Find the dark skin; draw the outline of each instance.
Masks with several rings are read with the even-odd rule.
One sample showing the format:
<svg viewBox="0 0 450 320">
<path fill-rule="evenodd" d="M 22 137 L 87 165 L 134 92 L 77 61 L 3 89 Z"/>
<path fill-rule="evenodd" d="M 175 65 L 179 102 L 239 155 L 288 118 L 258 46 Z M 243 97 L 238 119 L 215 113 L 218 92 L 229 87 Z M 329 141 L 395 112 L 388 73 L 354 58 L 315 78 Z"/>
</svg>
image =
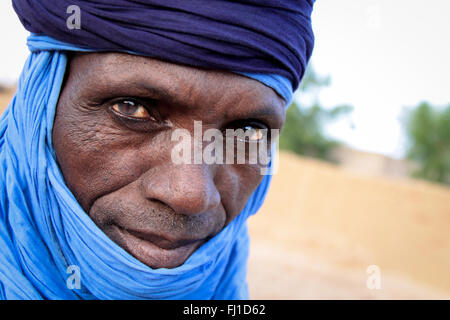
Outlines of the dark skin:
<svg viewBox="0 0 450 320">
<path fill-rule="evenodd" d="M 193 137 L 194 121 L 202 121 L 203 129 L 215 128 L 224 132 L 228 128 L 256 128 L 281 129 L 285 119 L 284 100 L 272 89 L 254 80 L 228 72 L 205 70 L 164 62 L 150 58 L 118 53 L 88 53 L 72 57 L 58 104 L 53 131 L 53 142 L 58 162 L 68 186 L 82 207 L 105 234 L 140 261 L 153 268 L 173 268 L 182 265 L 196 249 L 219 232 L 239 214 L 263 177 L 258 164 L 174 164 L 171 160 L 171 151 L 176 142 L 171 141 L 171 133 L 178 128 L 188 129 Z"/>
</svg>

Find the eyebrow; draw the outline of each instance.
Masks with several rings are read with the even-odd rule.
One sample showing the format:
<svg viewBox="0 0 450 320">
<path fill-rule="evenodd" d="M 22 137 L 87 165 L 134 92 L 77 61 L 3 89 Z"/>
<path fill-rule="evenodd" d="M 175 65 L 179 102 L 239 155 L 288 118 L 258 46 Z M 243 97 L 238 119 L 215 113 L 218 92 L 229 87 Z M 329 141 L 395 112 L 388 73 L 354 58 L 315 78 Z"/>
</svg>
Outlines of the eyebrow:
<svg viewBox="0 0 450 320">
<path fill-rule="evenodd" d="M 246 113 L 246 117 L 253 118 L 257 118 L 276 117 L 274 116 L 278 117 L 282 114 L 276 110 L 279 108 L 271 104 L 270 105 L 266 104 L 260 108 L 250 111 Z"/>
<path fill-rule="evenodd" d="M 181 103 L 181 99 L 178 99 L 175 94 L 171 92 L 167 88 L 160 86 L 154 85 L 142 80 L 140 80 L 133 84 L 138 88 L 143 89 L 146 93 L 150 93 L 153 98 L 163 100 L 165 101 L 172 104 L 176 104 L 177 105 Z"/>
<path fill-rule="evenodd" d="M 153 99 L 161 100 L 171 105 L 178 106 L 189 107 L 189 104 L 175 92 L 166 87 L 144 79 L 128 79 L 128 85 L 124 91 L 130 91 L 130 87 L 134 87 L 140 94 L 147 96 Z M 276 119 L 276 122 L 282 122 L 284 110 L 284 104 L 280 105 L 277 103 L 266 102 L 259 105 L 255 104 L 255 106 L 250 109 L 242 110 L 244 109 L 233 109 L 232 113 L 226 111 L 221 116 L 231 120 L 236 118 L 259 119 L 267 120 L 267 121 Z"/>
</svg>

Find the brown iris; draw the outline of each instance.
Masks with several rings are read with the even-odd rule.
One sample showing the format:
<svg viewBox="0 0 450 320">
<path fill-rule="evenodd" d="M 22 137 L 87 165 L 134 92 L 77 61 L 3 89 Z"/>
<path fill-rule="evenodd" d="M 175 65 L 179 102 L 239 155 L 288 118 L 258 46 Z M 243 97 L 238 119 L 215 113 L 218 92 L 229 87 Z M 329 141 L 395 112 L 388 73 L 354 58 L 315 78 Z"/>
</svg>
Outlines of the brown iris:
<svg viewBox="0 0 450 320">
<path fill-rule="evenodd" d="M 151 119 L 153 118 L 149 113 L 147 109 L 141 104 L 135 101 L 129 100 L 125 100 L 117 102 L 112 106 L 112 110 L 119 114 L 123 116 L 144 120 Z"/>
<path fill-rule="evenodd" d="M 264 129 L 252 127 L 253 126 L 246 126 L 244 130 L 245 130 L 248 136 L 249 141 L 256 142 L 260 141 L 263 139 L 264 135 Z"/>
</svg>

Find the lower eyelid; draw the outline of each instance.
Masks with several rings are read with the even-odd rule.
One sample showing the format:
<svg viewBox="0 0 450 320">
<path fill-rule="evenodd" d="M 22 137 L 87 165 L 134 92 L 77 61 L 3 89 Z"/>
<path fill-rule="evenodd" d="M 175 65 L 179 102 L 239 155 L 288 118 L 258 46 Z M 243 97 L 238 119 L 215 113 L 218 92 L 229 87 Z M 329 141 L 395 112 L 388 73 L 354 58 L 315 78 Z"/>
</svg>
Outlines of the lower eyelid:
<svg viewBox="0 0 450 320">
<path fill-rule="evenodd" d="M 118 113 L 114 111 L 110 107 L 110 113 L 112 117 L 113 121 L 114 121 L 119 125 L 126 129 L 139 132 L 146 132 L 150 133 L 168 129 L 172 126 L 171 122 L 166 120 L 161 122 L 159 121 L 154 121 L 147 119 L 143 119 L 128 117 L 123 115 L 119 115 Z"/>
<path fill-rule="evenodd" d="M 121 118 L 128 119 L 131 121 L 149 121 L 146 119 L 133 117 L 122 113 L 116 110 L 113 109 L 114 105 L 113 105 L 109 107 L 110 111 L 117 117 Z"/>
</svg>

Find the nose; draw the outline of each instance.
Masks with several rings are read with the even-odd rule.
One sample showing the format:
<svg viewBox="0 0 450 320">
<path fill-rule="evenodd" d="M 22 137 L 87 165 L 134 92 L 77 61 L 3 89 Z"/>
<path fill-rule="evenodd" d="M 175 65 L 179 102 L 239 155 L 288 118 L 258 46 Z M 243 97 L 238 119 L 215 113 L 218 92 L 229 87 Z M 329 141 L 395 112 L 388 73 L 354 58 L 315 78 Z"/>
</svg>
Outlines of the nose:
<svg viewBox="0 0 450 320">
<path fill-rule="evenodd" d="M 146 198 L 150 200 L 156 200 L 165 204 L 179 214 L 190 215 L 195 215 L 210 211 L 216 208 L 220 205 L 221 199 L 220 194 L 215 185 L 211 166 L 203 164 L 167 164 L 152 169 L 147 172 L 144 177 L 142 186 L 144 190 Z"/>
</svg>

